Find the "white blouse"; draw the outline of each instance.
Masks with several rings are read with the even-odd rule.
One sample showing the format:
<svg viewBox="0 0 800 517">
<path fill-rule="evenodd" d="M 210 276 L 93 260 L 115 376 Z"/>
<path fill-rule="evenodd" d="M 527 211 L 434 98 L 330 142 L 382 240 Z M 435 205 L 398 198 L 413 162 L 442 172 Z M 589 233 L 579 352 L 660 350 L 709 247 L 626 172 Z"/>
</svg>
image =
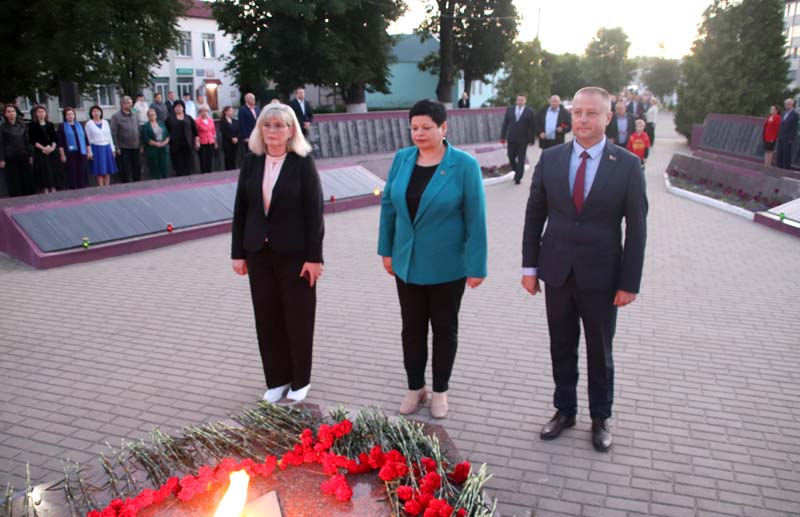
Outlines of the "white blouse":
<svg viewBox="0 0 800 517">
<path fill-rule="evenodd" d="M 653 124 L 656 123 L 659 112 L 657 105 L 651 105 L 649 109 L 645 112 L 646 122 Z"/>
<path fill-rule="evenodd" d="M 105 119 L 102 119 L 100 129 L 94 121 L 95 120 L 90 120 L 85 123 L 85 130 L 87 138 L 90 144 L 99 145 L 110 145 L 114 152 L 115 148 L 109 124 Z"/>
</svg>

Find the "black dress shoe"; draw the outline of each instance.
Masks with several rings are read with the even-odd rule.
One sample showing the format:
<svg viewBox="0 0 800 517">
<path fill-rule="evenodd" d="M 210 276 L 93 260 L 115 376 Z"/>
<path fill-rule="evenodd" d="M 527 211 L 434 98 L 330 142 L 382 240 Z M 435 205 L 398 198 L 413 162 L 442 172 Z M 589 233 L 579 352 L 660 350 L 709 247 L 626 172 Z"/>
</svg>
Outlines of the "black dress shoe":
<svg viewBox="0 0 800 517">
<path fill-rule="evenodd" d="M 517 186 L 518 185 L 522 182 L 519 180 L 514 180 L 514 182 Z"/>
<path fill-rule="evenodd" d="M 592 418 L 592 442 L 595 449 L 600 452 L 606 452 L 611 448 L 613 440 L 612 436 L 607 426 L 606 419 L 600 418 Z"/>
<path fill-rule="evenodd" d="M 575 415 L 566 415 L 558 411 L 557 411 L 550 421 L 543 427 L 539 437 L 544 440 L 553 440 L 559 436 L 563 429 L 572 427 L 575 425 L 576 421 Z"/>
</svg>

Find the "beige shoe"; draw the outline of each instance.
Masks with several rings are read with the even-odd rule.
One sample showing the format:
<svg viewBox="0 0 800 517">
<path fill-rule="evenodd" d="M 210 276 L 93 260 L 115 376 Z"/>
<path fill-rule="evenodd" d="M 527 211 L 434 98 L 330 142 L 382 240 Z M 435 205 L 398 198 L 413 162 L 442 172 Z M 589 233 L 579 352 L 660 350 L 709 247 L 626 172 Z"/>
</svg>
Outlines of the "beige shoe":
<svg viewBox="0 0 800 517">
<path fill-rule="evenodd" d="M 447 392 L 433 392 L 432 396 L 431 409 L 431 415 L 435 418 L 445 418 L 448 412 Z"/>
<path fill-rule="evenodd" d="M 424 405 L 427 400 L 427 392 L 425 387 L 418 390 L 409 390 L 400 404 L 399 413 L 403 415 L 407 415 L 416 412 L 420 405 Z"/>
</svg>

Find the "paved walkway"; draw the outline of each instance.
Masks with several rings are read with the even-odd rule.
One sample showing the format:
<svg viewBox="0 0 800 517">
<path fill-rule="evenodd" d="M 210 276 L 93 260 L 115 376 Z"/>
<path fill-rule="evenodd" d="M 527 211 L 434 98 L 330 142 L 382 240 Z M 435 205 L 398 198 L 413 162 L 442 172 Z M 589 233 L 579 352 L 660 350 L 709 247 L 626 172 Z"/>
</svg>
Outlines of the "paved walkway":
<svg viewBox="0 0 800 517">
<path fill-rule="evenodd" d="M 588 412 L 582 395 L 578 425 L 554 442 L 540 442 L 537 432 L 551 414 L 551 379 L 543 297 L 530 298 L 519 286 L 520 240 L 527 189 L 507 183 L 487 188 L 490 246 L 489 279 L 479 288 L 466 293 L 461 314 L 460 348 L 451 385 L 451 413 L 445 423 L 461 452 L 474 463 L 487 462 L 496 476 L 489 484 L 503 514 L 570 515 L 800 515 L 800 240 L 728 214 L 665 193 L 662 174 L 671 155 L 688 149 L 663 121 L 647 173 L 651 209 L 643 291 L 635 304 L 621 311 L 616 341 L 617 387 L 613 427 L 616 443 L 610 454 L 595 453 L 590 444 Z M 0 258 L 0 383 L 0 480 L 22 485 L 26 461 L 36 482 L 60 478 L 62 457 L 86 462 L 122 437 L 141 438 L 156 425 L 168 430 L 224 417 L 254 402 L 263 388 L 246 281 L 229 270 L 229 236 L 218 236 L 139 254 L 40 272 L 6 258 Z M 405 388 L 399 341 L 400 321 L 395 289 L 375 253 L 379 208 L 373 207 L 327 216 L 326 271 L 320 290 L 311 401 L 326 408 L 341 404 L 353 409 L 375 404 L 393 415 Z"/>
</svg>

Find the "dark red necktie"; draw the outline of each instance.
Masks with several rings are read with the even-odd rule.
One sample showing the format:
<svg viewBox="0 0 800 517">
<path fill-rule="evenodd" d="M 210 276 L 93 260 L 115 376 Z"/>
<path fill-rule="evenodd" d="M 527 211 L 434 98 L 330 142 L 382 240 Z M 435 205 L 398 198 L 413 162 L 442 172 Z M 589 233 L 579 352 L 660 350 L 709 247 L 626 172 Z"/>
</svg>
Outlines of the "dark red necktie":
<svg viewBox="0 0 800 517">
<path fill-rule="evenodd" d="M 582 160 L 577 170 L 573 190 L 573 200 L 577 213 L 580 214 L 584 203 L 585 175 L 586 175 L 586 162 L 590 155 L 584 150 L 580 156 Z"/>
</svg>

